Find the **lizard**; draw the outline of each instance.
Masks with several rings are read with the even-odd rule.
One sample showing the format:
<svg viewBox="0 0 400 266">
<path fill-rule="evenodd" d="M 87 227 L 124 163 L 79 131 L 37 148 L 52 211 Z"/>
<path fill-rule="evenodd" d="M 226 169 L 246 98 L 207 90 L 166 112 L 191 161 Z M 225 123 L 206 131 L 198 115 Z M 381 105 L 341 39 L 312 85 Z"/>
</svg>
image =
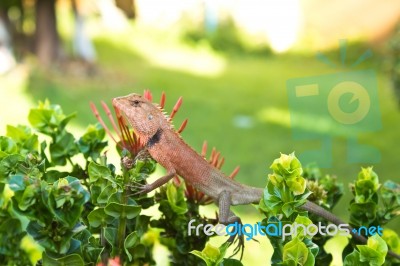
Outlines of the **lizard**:
<svg viewBox="0 0 400 266">
<path fill-rule="evenodd" d="M 230 207 L 235 205 L 258 204 L 263 197 L 263 193 L 264 189 L 249 186 L 229 178 L 218 169 L 213 166 L 198 153 L 191 148 L 182 138 L 179 133 L 182 130 L 175 131 L 169 119 L 157 105 L 152 103 L 148 98 L 135 93 L 124 96 L 112 99 L 112 103 L 117 112 L 127 120 L 141 141 L 143 146 L 152 158 L 165 168 L 167 173 L 152 183 L 143 185 L 139 189 L 139 193 L 147 193 L 165 184 L 170 180 L 177 175 L 181 177 L 197 189 L 212 198 L 219 208 L 219 223 L 226 225 L 237 222 L 241 223 L 241 219 L 231 211 Z M 340 218 L 316 204 L 308 200 L 300 208 L 323 218 L 337 225 L 341 224 L 345 224 Z M 350 234 L 361 243 L 366 243 L 367 239 L 360 235 L 354 233 L 349 225 Z M 400 255 L 389 250 L 388 255 L 400 259 Z M 233 241 L 232 237 L 227 241 Z M 243 245 L 242 239 L 240 244 Z"/>
</svg>

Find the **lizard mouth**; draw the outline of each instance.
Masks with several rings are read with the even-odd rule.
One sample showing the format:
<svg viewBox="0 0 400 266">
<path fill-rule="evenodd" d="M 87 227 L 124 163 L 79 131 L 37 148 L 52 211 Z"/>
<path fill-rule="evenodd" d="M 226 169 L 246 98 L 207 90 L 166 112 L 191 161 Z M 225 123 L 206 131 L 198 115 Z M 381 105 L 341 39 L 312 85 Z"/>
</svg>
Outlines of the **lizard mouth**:
<svg viewBox="0 0 400 266">
<path fill-rule="evenodd" d="M 129 127 L 135 131 L 136 131 L 134 127 L 127 117 L 127 115 L 123 112 L 119 110 L 116 112 L 119 112 L 120 118 L 121 116 L 120 120 L 123 125 L 129 128 Z"/>
<path fill-rule="evenodd" d="M 121 150 L 125 149 L 129 151 L 132 155 L 136 156 L 140 150 L 144 149 L 144 144 L 142 140 L 133 126 L 130 122 L 124 111 L 122 111 L 120 107 L 123 107 L 123 102 L 117 101 L 115 97 L 113 100 L 113 105 L 117 119 L 115 121 L 111 112 L 107 105 L 102 101 L 102 106 L 108 117 L 112 125 L 112 129 L 114 129 L 114 135 L 112 132 L 107 126 L 104 122 L 99 113 L 96 107 L 93 103 L 90 104 L 93 112 L 96 118 L 110 137 L 117 145 Z M 116 133 L 117 137 L 114 137 Z"/>
</svg>

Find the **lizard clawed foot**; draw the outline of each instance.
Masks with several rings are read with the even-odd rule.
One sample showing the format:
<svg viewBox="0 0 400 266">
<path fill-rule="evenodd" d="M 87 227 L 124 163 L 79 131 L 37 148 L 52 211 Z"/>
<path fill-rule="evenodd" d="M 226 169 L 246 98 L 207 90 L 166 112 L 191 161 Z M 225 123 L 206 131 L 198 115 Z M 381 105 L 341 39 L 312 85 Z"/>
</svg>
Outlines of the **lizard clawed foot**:
<svg viewBox="0 0 400 266">
<path fill-rule="evenodd" d="M 141 194 L 146 194 L 152 190 L 150 186 L 147 184 L 145 184 L 137 182 L 131 182 L 132 184 L 131 183 L 130 187 L 136 189 L 134 190 L 138 190 L 135 192 L 128 195 L 130 196 L 137 196 Z"/>
<path fill-rule="evenodd" d="M 244 251 L 245 244 L 244 246 L 245 241 L 244 236 L 243 234 L 233 234 L 235 235 L 231 235 L 227 241 L 229 244 L 230 245 L 237 243 L 236 247 L 234 249 L 233 253 L 229 258 L 233 257 L 234 256 L 240 252 L 240 260 L 242 260 Z"/>
<path fill-rule="evenodd" d="M 138 182 L 132 181 L 130 182 L 134 185 L 133 187 L 138 190 L 138 191 L 132 194 L 132 195 L 145 194 L 152 191 L 157 188 L 163 185 L 173 178 L 176 174 L 176 172 L 175 171 L 171 171 L 166 175 L 158 179 L 154 182 L 150 184 L 145 184 Z"/>
<path fill-rule="evenodd" d="M 242 260 L 244 249 L 244 243 L 245 239 L 244 238 L 245 232 L 241 232 L 243 227 L 242 224 L 241 219 L 237 216 L 230 210 L 231 200 L 231 193 L 225 190 L 220 193 L 218 201 L 219 211 L 219 222 L 227 226 L 233 225 L 237 228 L 233 229 L 229 234 L 230 236 L 227 242 L 231 244 L 238 242 L 234 250 L 233 255 L 229 256 L 232 257 L 234 256 L 241 251 L 240 260 Z"/>
</svg>

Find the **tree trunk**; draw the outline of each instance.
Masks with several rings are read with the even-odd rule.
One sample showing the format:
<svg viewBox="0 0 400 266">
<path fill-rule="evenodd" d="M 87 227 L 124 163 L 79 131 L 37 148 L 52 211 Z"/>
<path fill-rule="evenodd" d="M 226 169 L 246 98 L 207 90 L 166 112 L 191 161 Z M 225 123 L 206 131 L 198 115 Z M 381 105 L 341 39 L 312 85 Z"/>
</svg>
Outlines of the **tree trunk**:
<svg viewBox="0 0 400 266">
<path fill-rule="evenodd" d="M 129 19 L 135 19 L 136 17 L 136 12 L 135 1 L 133 0 L 115 0 L 116 6 L 122 10 Z"/>
<path fill-rule="evenodd" d="M 7 25 L 9 21 L 7 15 L 6 10 L 1 7 L 0 8 L 0 75 L 5 73 L 10 70 L 15 66 L 15 59 L 13 53 L 12 54 L 11 38 L 8 25 Z"/>
<path fill-rule="evenodd" d="M 35 49 L 40 63 L 45 67 L 47 67 L 51 65 L 59 59 L 60 51 L 60 44 L 59 37 L 57 29 L 56 20 L 56 15 L 55 4 L 56 0 L 36 0 L 36 24 Z"/>
<path fill-rule="evenodd" d="M 82 6 L 79 6 L 76 0 L 72 0 L 71 2 L 74 15 L 74 24 L 73 47 L 75 56 L 81 59 L 90 64 L 95 63 L 96 59 L 96 52 L 93 43 L 88 35 L 85 30 L 85 17 L 82 11 Z"/>
</svg>

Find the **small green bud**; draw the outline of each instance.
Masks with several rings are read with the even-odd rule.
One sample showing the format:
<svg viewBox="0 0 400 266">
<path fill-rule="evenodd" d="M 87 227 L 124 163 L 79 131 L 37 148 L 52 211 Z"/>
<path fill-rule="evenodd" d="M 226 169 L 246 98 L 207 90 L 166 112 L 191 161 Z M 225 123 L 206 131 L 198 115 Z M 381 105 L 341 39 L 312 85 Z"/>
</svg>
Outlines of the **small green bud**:
<svg viewBox="0 0 400 266">
<path fill-rule="evenodd" d="M 275 174 L 269 174 L 268 177 L 271 182 L 274 186 L 279 186 L 283 181 L 283 177 L 279 175 L 274 173 Z"/>
<path fill-rule="evenodd" d="M 286 154 L 281 154 L 280 158 L 274 160 L 274 161 L 270 167 L 274 172 L 274 173 L 278 174 L 282 176 L 286 179 L 287 178 L 298 176 L 302 176 L 303 170 L 300 162 L 294 154 L 295 153 L 292 153 L 288 155 Z"/>
<path fill-rule="evenodd" d="M 67 186 L 69 185 L 67 184 L 69 184 L 67 179 L 65 178 L 61 178 L 58 180 L 57 189 L 61 189 Z"/>
</svg>

